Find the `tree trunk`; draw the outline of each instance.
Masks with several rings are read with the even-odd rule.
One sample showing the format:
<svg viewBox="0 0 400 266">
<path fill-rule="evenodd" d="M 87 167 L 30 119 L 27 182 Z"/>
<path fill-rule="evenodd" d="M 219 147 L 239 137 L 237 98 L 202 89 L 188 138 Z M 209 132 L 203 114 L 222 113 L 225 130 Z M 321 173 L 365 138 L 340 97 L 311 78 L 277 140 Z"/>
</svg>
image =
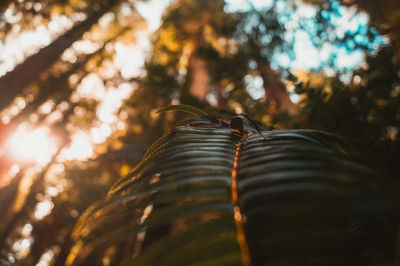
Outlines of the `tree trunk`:
<svg viewBox="0 0 400 266">
<path fill-rule="evenodd" d="M 251 48 L 251 54 L 256 62 L 258 67 L 258 71 L 263 81 L 263 86 L 265 90 L 265 94 L 268 101 L 270 105 L 270 112 L 285 112 L 293 116 L 298 116 L 299 112 L 298 107 L 291 101 L 287 91 L 286 87 L 281 80 L 279 75 L 270 67 L 270 63 L 268 59 L 262 56 L 262 49 L 259 43 L 256 41 L 258 37 L 254 37 L 248 34 L 247 37 L 248 37 L 249 45 Z"/>
<path fill-rule="evenodd" d="M 12 0 L 2 0 L 4 1 L 0 1 L 0 13 L 3 14 L 8 7 L 12 2 Z"/>
<path fill-rule="evenodd" d="M 54 76 L 50 76 L 46 78 L 43 82 L 39 83 L 40 90 L 38 94 L 33 101 L 28 104 L 20 113 L 13 118 L 9 124 L 13 123 L 16 125 L 26 119 L 28 115 L 35 111 L 42 104 L 50 97 L 57 102 L 57 101 L 68 100 L 73 91 L 68 86 L 68 79 L 72 74 L 76 73 L 79 69 L 83 68 L 88 61 L 95 56 L 98 55 L 104 51 L 105 46 L 113 40 L 120 34 L 124 32 L 127 29 L 123 29 L 117 33 L 115 37 L 106 40 L 101 48 L 90 54 L 85 55 L 77 62 L 72 65 L 71 68 L 64 72 L 58 77 Z M 0 128 L 0 136 L 2 135 L 1 126 Z M 58 90 L 54 90 L 55 87 L 58 87 Z M 0 140 L 0 147 L 1 145 L 1 138 Z"/>
<path fill-rule="evenodd" d="M 208 71 L 207 66 L 207 62 L 196 54 L 196 50 L 190 57 L 189 61 L 189 65 L 190 81 L 189 91 L 191 95 L 195 97 L 201 101 L 205 101 L 209 90 L 209 80 L 210 80 Z"/>
<path fill-rule="evenodd" d="M 42 49 L 37 53 L 29 57 L 22 63 L 0 78 L 0 91 L 1 95 L 0 100 L 0 110 L 1 110 L 11 103 L 14 98 L 27 86 L 34 81 L 45 71 L 55 63 L 66 49 L 71 46 L 74 42 L 80 39 L 84 33 L 88 31 L 98 20 L 101 16 L 110 10 L 118 1 L 110 1 L 98 11 L 94 13 L 85 20 L 72 28 L 63 35 L 59 37 L 50 44 Z"/>
<path fill-rule="evenodd" d="M 227 108 L 228 106 L 227 99 L 224 95 L 223 90 L 224 92 L 224 87 L 220 82 L 216 87 L 216 92 L 217 98 L 218 108 L 225 109 L 229 109 Z"/>
<path fill-rule="evenodd" d="M 280 112 L 285 112 L 291 115 L 298 115 L 299 111 L 297 107 L 290 99 L 285 86 L 280 79 L 279 75 L 272 69 L 268 63 L 263 64 L 258 66 L 258 70 L 260 75 L 262 79 L 266 97 L 271 106 L 271 109 Z"/>
</svg>

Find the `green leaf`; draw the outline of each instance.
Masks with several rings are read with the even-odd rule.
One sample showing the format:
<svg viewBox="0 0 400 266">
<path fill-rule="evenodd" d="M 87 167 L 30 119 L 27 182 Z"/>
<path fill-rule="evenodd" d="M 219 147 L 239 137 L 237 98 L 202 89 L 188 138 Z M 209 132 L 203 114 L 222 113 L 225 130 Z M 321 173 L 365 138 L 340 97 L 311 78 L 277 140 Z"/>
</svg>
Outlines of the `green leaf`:
<svg viewBox="0 0 400 266">
<path fill-rule="evenodd" d="M 384 265 L 393 260 L 392 255 L 396 241 L 394 233 L 399 219 L 398 210 L 400 195 L 397 182 L 385 180 L 365 162 L 349 140 L 329 133 L 313 130 L 271 130 L 240 137 L 233 130 L 205 120 L 190 120 L 188 126 L 182 125 L 171 130 L 152 145 L 142 161 L 130 174 L 116 182 L 105 199 L 84 213 L 74 231 L 74 239 L 83 243 L 82 249 L 77 251 L 77 264 L 85 265 L 91 263 L 91 258 L 103 256 L 108 248 L 118 245 L 127 255 L 123 259 L 124 263 L 135 265 L 221 264 L 238 263 L 244 253 L 238 240 L 242 236 L 237 223 L 237 206 L 245 221 L 241 224 L 253 264 L 260 265 L 271 262 L 289 262 L 293 265 L 354 265 L 370 256 L 379 256 Z M 245 117 L 235 117 L 232 128 L 240 130 Z M 236 173 L 237 202 L 233 202 L 233 173 Z M 142 234 L 142 241 L 137 239 L 138 234 Z"/>
</svg>

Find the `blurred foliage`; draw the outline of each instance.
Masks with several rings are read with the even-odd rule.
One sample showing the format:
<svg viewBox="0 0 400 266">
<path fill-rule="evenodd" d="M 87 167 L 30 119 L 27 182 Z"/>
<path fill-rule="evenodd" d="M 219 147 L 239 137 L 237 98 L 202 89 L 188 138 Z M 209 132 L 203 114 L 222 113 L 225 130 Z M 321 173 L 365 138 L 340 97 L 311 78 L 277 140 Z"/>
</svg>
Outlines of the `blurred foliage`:
<svg viewBox="0 0 400 266">
<path fill-rule="evenodd" d="M 396 59 L 393 47 L 387 47 L 382 49 L 375 55 L 367 57 L 365 66 L 355 70 L 350 78 L 350 83 L 345 83 L 337 77 L 329 78 L 317 73 L 303 73 L 303 82 L 297 85 L 296 91 L 301 97 L 299 104 L 306 120 L 305 125 L 311 128 L 318 128 L 357 139 L 361 143 L 371 145 L 375 150 L 370 151 L 370 155 L 384 167 L 392 167 L 389 172 L 396 173 L 400 164 L 398 156 L 399 142 L 400 110 L 400 74 L 400 66 Z"/>
<path fill-rule="evenodd" d="M 70 246 L 69 235 L 78 216 L 93 202 L 101 198 L 118 175 L 128 172 L 126 163 L 133 164 L 138 161 L 144 149 L 143 145 L 136 148 L 137 155 L 132 154 L 121 156 L 122 152 L 115 152 L 121 145 L 117 138 L 125 133 L 123 129 L 108 137 L 109 142 L 96 145 L 93 149 L 94 154 L 89 161 L 83 162 L 75 158 L 70 159 L 60 158 L 63 148 L 67 148 L 74 143 L 77 133 L 99 128 L 108 117 L 102 117 L 98 110 L 104 110 L 118 117 L 118 110 L 109 110 L 110 106 L 101 103 L 107 92 L 111 93 L 123 84 L 129 82 L 113 64 L 118 45 L 128 45 L 136 42 L 135 32 L 145 29 L 145 22 L 130 3 L 125 4 L 117 1 L 100 1 L 96 2 L 78 1 L 67 2 L 63 1 L 21 2 L 10 3 L 2 18 L 2 34 L 20 46 L 18 36 L 27 36 L 41 27 L 42 31 L 49 29 L 48 36 L 54 40 L 39 51 L 51 51 L 38 58 L 31 59 L 36 69 L 40 69 L 41 60 L 46 59 L 46 55 L 62 54 L 61 58 L 47 58 L 54 61 L 47 70 L 43 69 L 39 76 L 19 93 L 11 91 L 17 95 L 2 111 L 1 141 L 0 145 L 2 150 L 10 149 L 6 141 L 21 124 L 28 124 L 31 128 L 47 126 L 58 140 L 59 149 L 44 166 L 38 166 L 34 159 L 27 162 L 17 160 L 6 153 L 1 155 L 2 175 L 0 179 L 2 223 L 0 225 L 0 264 L 36 265 L 48 262 L 57 265 L 63 265 Z M 84 91 L 83 86 L 79 87 L 89 76 L 99 81 L 91 95 Z M 67 35 L 71 34 L 73 43 L 71 47 L 55 46 L 54 42 Z M 80 34 L 75 33 L 82 31 L 78 22 L 82 20 L 91 30 Z M 101 16 L 100 20 L 87 23 L 93 11 Z M 9 170 L 16 166 L 18 170 L 14 177 L 9 177 Z M 26 71 L 26 60 L 19 65 L 22 72 Z M 29 58 L 31 51 L 21 51 L 23 57 Z M 10 70 L 5 76 L 9 76 L 16 71 Z M 85 146 L 90 155 L 92 147 Z M 78 150 L 75 155 L 79 157 L 83 154 Z M 109 149 L 107 156 L 95 157 L 104 154 Z M 77 25 L 69 30 L 71 23 Z M 113 128 L 117 125 L 105 124 Z"/>
<path fill-rule="evenodd" d="M 397 42 L 396 9 L 391 1 L 382 6 L 379 19 L 374 7 L 369 7 L 369 1 L 338 1 L 313 0 L 273 1 L 267 6 L 260 6 L 254 1 L 245 1 L 247 8 L 230 11 L 224 0 L 175 0 L 166 8 L 159 28 L 151 35 L 135 1 L 94 0 L 62 0 L 26 1 L 1 1 L 0 6 L 0 103 L 0 204 L 1 221 L 0 228 L 0 264 L 33 265 L 37 263 L 63 265 L 70 247 L 70 234 L 77 217 L 93 202 L 103 197 L 111 184 L 132 170 L 150 144 L 185 115 L 170 113 L 155 114 L 157 110 L 172 103 L 184 103 L 206 108 L 209 114 L 229 119 L 236 113 L 245 113 L 268 126 L 323 129 L 356 139 L 367 149 L 372 161 L 390 175 L 396 175 L 399 164 L 399 94 L 399 65 L 392 42 Z M 57 140 L 57 148 L 44 164 L 38 164 L 34 157 L 26 162 L 10 155 L 15 150 L 21 152 L 29 147 L 18 148 L 18 142 L 6 143 L 22 125 L 33 128 L 47 127 Z M 291 65 L 297 57 L 295 31 L 304 31 L 318 50 L 328 43 L 334 48 L 327 59 L 314 69 L 292 69 Z M 372 17 L 368 24 L 339 34 L 337 28 L 343 7 L 340 3 L 357 8 L 354 17 L 364 10 Z M 340 48 L 350 54 L 356 51 L 367 57 L 365 63 L 353 69 L 339 69 Z M 295 18 L 305 2 L 315 11 L 316 16 Z M 205 88 L 206 99 L 193 95 L 193 88 Z M 40 206 L 45 207 L 40 219 L 36 217 Z M 66 153 L 72 146 L 76 149 L 73 156 Z M 42 148 L 36 148 L 38 158 Z M 299 104 L 291 102 L 298 97 Z"/>
</svg>

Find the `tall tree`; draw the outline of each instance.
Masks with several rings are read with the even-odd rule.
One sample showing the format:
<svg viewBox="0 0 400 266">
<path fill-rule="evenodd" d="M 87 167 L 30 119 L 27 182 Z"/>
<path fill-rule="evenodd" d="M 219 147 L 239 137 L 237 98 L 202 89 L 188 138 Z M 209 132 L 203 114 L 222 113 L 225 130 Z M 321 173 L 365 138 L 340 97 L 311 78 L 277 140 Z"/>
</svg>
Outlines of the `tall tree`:
<svg viewBox="0 0 400 266">
<path fill-rule="evenodd" d="M 223 38 L 231 38 L 235 24 L 233 16 L 224 12 L 224 1 L 220 0 L 216 1 L 210 1 L 180 0 L 173 3 L 166 11 L 163 17 L 163 22 L 157 33 L 151 64 L 159 64 L 163 66 L 172 68 L 176 79 L 181 79 L 180 76 L 184 78 L 182 95 L 188 94 L 200 101 L 204 102 L 208 93 L 209 93 L 212 79 L 210 76 L 210 52 L 212 52 L 214 44 Z"/>
<path fill-rule="evenodd" d="M 33 81 L 34 81 L 43 73 L 56 62 L 65 50 L 73 43 L 81 38 L 83 34 L 89 30 L 98 20 L 103 15 L 119 2 L 117 1 L 108 1 L 107 3 L 92 14 L 88 15 L 88 18 L 71 29 L 35 54 L 26 59 L 23 63 L 19 65 L 5 75 L 0 78 L 0 87 L 2 95 L 0 102 L 0 109 L 4 108 L 27 86 Z"/>
</svg>

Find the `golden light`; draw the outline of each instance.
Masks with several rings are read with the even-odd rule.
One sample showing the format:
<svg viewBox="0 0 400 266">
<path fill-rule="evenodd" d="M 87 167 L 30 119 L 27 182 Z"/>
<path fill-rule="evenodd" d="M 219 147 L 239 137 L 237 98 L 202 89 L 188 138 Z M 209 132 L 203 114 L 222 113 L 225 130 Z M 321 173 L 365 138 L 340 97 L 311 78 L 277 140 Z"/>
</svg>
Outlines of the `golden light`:
<svg viewBox="0 0 400 266">
<path fill-rule="evenodd" d="M 98 144 L 105 142 L 107 138 L 111 135 L 112 131 L 111 127 L 109 124 L 103 123 L 100 127 L 92 128 L 91 131 L 91 136 L 93 143 Z"/>
<path fill-rule="evenodd" d="M 56 153 L 58 144 L 55 138 L 51 137 L 50 133 L 50 129 L 46 127 L 42 127 L 30 130 L 26 124 L 21 124 L 17 129 L 10 137 L 7 142 L 7 149 L 9 153 L 10 157 L 19 162 L 34 162 L 41 165 L 45 165 L 51 160 L 52 156 Z"/>
<path fill-rule="evenodd" d="M 50 214 L 54 206 L 53 202 L 50 200 L 44 200 L 46 201 L 42 201 L 37 204 L 35 209 L 34 216 L 37 220 L 41 220 L 42 219 L 46 216 Z"/>
<path fill-rule="evenodd" d="M 51 248 L 41 255 L 39 262 L 35 265 L 40 266 L 45 266 L 52 265 L 52 263 L 51 263 L 54 258 L 55 253 Z"/>
<path fill-rule="evenodd" d="M 8 176 L 12 178 L 16 176 L 20 171 L 20 168 L 18 164 L 13 164 L 9 170 L 8 172 Z"/>
<path fill-rule="evenodd" d="M 12 247 L 12 250 L 17 253 L 16 255 L 21 258 L 26 256 L 28 253 L 32 244 L 32 240 L 30 239 L 24 238 L 26 239 L 22 239 L 14 243 Z"/>
<path fill-rule="evenodd" d="M 61 155 L 63 159 L 70 160 L 83 160 L 87 159 L 93 155 L 93 151 L 92 144 L 90 137 L 88 134 L 82 131 L 79 131 L 72 135 L 71 140 L 72 140 L 71 144 L 67 149 L 63 150 Z"/>
<path fill-rule="evenodd" d="M 116 53 L 114 57 L 114 62 L 115 66 L 119 69 L 123 78 L 128 79 L 136 76 L 140 76 L 144 74 L 143 65 L 145 61 L 145 56 L 144 52 L 140 49 L 139 45 L 126 45 L 120 42 L 116 42 L 115 49 Z M 137 32 L 135 38 L 141 37 Z"/>
<path fill-rule="evenodd" d="M 26 237 L 29 237 L 30 236 L 33 229 L 33 226 L 29 223 L 26 224 L 22 227 L 21 234 Z"/>
</svg>

